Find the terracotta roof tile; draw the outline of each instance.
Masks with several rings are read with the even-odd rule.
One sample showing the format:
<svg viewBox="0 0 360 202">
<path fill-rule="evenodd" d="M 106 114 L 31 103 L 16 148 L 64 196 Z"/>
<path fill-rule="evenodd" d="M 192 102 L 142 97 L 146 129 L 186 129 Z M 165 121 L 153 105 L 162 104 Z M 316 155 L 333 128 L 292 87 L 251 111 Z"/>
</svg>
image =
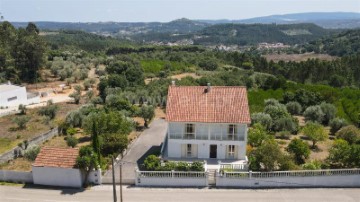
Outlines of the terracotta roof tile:
<svg viewBox="0 0 360 202">
<path fill-rule="evenodd" d="M 248 104 L 247 91 L 245 87 L 227 86 L 211 86 L 210 91 L 205 93 L 206 86 L 169 86 L 166 111 L 166 120 L 176 122 L 197 122 L 220 123 L 244 123 L 248 124 L 251 123 Z"/>
<path fill-rule="evenodd" d="M 43 147 L 39 153 L 34 163 L 33 164 L 34 167 L 51 167 L 70 168 L 74 168 L 76 165 L 76 158 L 78 157 L 79 151 L 77 148 L 63 148 L 47 147 Z"/>
</svg>

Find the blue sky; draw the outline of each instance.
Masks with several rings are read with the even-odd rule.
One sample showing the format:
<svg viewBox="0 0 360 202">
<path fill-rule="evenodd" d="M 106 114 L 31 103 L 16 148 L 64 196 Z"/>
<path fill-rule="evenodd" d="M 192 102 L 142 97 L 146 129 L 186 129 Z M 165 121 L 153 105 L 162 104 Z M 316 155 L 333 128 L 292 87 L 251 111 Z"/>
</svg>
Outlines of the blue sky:
<svg viewBox="0 0 360 202">
<path fill-rule="evenodd" d="M 123 22 L 140 22 L 159 21 L 164 22 L 184 17 L 192 19 L 239 19 L 276 14 L 281 14 L 307 12 L 326 12 L 335 11 L 360 12 L 360 0 L 0 0 L 0 11 L 7 21 L 49 21 L 82 22 L 114 21 Z"/>
</svg>

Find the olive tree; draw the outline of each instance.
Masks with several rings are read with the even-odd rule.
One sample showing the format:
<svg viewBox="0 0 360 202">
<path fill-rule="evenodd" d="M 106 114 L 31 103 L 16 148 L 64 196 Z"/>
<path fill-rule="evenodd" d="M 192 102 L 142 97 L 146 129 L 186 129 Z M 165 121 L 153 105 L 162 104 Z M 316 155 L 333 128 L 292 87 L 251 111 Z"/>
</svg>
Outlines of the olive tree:
<svg viewBox="0 0 360 202">
<path fill-rule="evenodd" d="M 318 123 L 314 122 L 308 122 L 305 126 L 302 131 L 303 131 L 304 135 L 308 137 L 312 142 L 312 147 L 315 148 L 317 142 L 324 141 L 328 138 L 328 134 L 325 130 L 323 126 Z"/>
</svg>

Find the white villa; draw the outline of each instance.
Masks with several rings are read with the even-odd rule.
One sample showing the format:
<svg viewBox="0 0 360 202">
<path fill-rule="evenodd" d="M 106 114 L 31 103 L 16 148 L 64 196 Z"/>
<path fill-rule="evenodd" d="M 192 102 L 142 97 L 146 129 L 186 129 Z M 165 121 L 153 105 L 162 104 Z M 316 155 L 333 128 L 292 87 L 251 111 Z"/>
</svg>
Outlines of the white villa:
<svg viewBox="0 0 360 202">
<path fill-rule="evenodd" d="M 39 94 L 31 93 L 27 92 L 26 87 L 22 86 L 14 85 L 9 82 L 8 83 L 0 84 L 0 107 L 16 107 L 21 104 L 26 105 L 38 103 L 40 103 L 40 98 Z"/>
<path fill-rule="evenodd" d="M 168 122 L 168 130 L 165 145 L 166 145 L 164 159 L 206 159 L 229 160 L 246 160 L 247 130 L 248 126 L 251 122 L 249 111 L 247 95 L 247 91 L 245 87 L 224 86 L 195 86 L 176 86 L 174 82 L 169 88 L 166 111 L 166 119 Z"/>
</svg>

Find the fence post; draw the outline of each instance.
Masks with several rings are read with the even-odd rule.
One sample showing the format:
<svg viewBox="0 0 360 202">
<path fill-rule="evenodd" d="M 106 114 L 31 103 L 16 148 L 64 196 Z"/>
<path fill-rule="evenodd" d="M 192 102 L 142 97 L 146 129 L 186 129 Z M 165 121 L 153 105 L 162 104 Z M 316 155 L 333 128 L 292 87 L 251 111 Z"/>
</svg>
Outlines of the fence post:
<svg viewBox="0 0 360 202">
<path fill-rule="evenodd" d="M 253 178 L 252 177 L 252 170 L 250 170 L 249 173 L 249 179 Z"/>
<path fill-rule="evenodd" d="M 174 170 L 172 170 L 171 173 L 171 177 L 174 178 Z"/>
</svg>

